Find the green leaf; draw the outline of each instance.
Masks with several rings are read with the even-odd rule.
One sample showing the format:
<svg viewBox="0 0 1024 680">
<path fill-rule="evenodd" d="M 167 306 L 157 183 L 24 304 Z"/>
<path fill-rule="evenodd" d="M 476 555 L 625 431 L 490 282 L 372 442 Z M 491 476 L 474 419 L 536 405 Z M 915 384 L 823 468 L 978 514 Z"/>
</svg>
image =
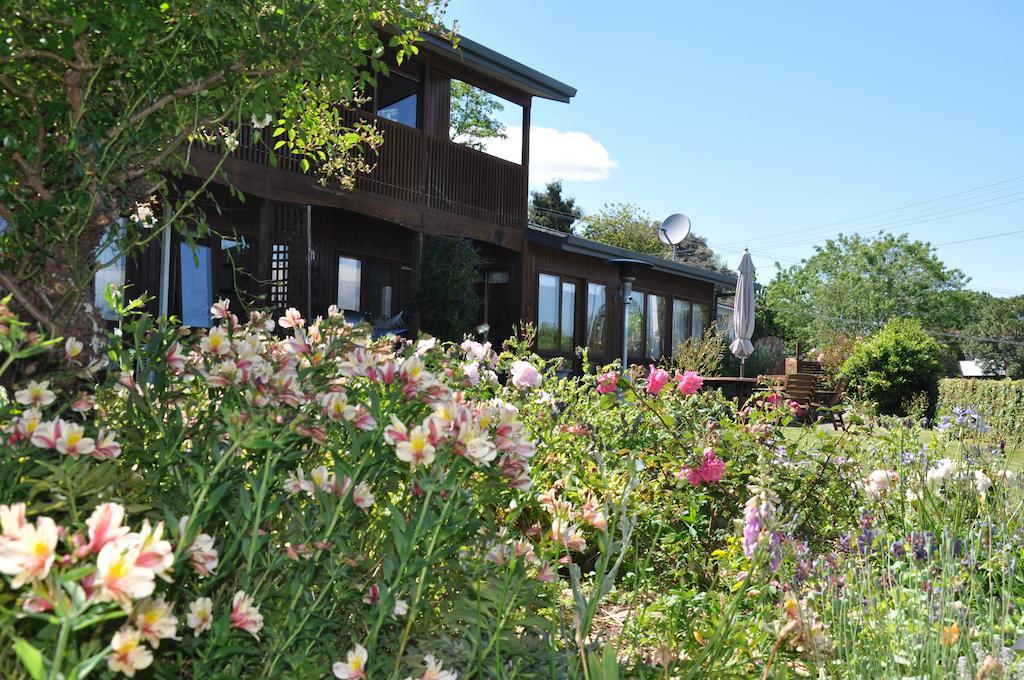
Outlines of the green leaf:
<svg viewBox="0 0 1024 680">
<path fill-rule="evenodd" d="M 15 652 L 19 658 L 26 671 L 33 680 L 42 680 L 45 676 L 45 665 L 43 657 L 40 651 L 38 650 L 27 641 L 21 638 L 16 638 L 14 645 Z"/>
<path fill-rule="evenodd" d="M 308 172 L 310 168 L 310 164 L 308 160 L 309 159 L 303 158 L 300 163 L 303 172 Z"/>
<path fill-rule="evenodd" d="M 77 36 L 84 32 L 89 26 L 89 20 L 84 16 L 78 16 L 73 20 L 71 32 L 75 36 Z"/>
</svg>

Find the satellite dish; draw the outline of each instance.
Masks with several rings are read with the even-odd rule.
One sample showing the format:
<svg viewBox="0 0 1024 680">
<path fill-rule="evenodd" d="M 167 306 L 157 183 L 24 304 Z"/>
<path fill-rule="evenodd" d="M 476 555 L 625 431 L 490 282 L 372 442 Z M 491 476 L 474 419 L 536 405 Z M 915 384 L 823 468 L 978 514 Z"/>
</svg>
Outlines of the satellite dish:
<svg viewBox="0 0 1024 680">
<path fill-rule="evenodd" d="M 680 243 L 689 235 L 691 227 L 690 221 L 688 217 L 682 214 L 677 213 L 670 216 L 663 221 L 658 231 L 659 240 L 666 245 L 676 245 Z"/>
</svg>

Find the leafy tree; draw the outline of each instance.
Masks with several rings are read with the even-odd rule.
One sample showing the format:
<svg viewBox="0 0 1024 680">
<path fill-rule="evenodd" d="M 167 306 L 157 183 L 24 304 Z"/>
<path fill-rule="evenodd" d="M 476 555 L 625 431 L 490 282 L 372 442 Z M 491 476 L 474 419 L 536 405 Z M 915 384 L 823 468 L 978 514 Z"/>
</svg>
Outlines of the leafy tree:
<svg viewBox="0 0 1024 680">
<path fill-rule="evenodd" d="M 367 166 L 362 156 L 382 142 L 370 126 L 346 127 L 338 109 L 388 70 L 387 61 L 401 61 L 415 52 L 419 32 L 437 27 L 436 0 L 364 0 L 267 4 L 248 0 L 187 0 L 165 3 L 46 0 L 8 0 L 0 14 L 0 118 L 3 151 L 0 155 L 0 217 L 9 223 L 0 239 L 0 287 L 12 293 L 18 305 L 49 332 L 88 338 L 104 326 L 87 299 L 99 249 L 112 246 L 121 254 L 137 250 L 171 225 L 190 238 L 202 234 L 204 226 L 192 207 L 204 190 L 176 191 L 173 177 L 187 168 L 189 144 L 203 142 L 225 154 L 237 144 L 239 127 L 253 123 L 259 141 L 298 155 L 305 169 L 344 184 Z"/>
<path fill-rule="evenodd" d="M 873 336 L 856 345 L 852 354 L 843 365 L 840 373 L 850 379 L 851 383 L 864 389 L 865 396 L 878 403 L 880 412 L 884 414 L 905 415 L 908 407 L 923 394 L 927 395 L 929 405 L 934 407 L 937 397 L 939 379 L 944 373 L 944 348 L 926 332 L 918 320 L 904 318 L 891 320 Z"/>
<path fill-rule="evenodd" d="M 571 232 L 573 224 L 581 218 L 583 214 L 573 197 L 563 197 L 563 188 L 561 179 L 547 183 L 544 191 L 531 191 L 531 203 L 529 209 L 529 220 L 534 223 L 546 228 L 565 233 Z"/>
<path fill-rule="evenodd" d="M 476 284 L 480 282 L 482 259 L 469 239 L 446 237 L 433 237 L 426 240 L 424 246 L 421 280 L 416 306 L 420 311 L 420 325 L 424 331 L 442 340 L 458 341 L 473 330 L 479 319 L 480 300 L 476 292 Z"/>
<path fill-rule="evenodd" d="M 987 372 L 1004 372 L 1009 377 L 1015 379 L 1024 378 L 1024 295 L 1011 298 L 991 298 L 979 308 L 978 319 L 965 329 L 965 338 L 960 341 L 966 356 L 975 357 Z"/>
<path fill-rule="evenodd" d="M 648 212 L 631 203 L 613 203 L 606 205 L 595 214 L 584 218 L 581 235 L 586 238 L 622 248 L 678 261 L 699 268 L 726 272 L 730 271 L 724 260 L 710 249 L 705 238 L 691 234 L 675 248 L 662 243 L 658 237 L 659 221 L 653 219 Z"/>
<path fill-rule="evenodd" d="M 930 244 L 909 240 L 907 236 L 884 233 L 875 238 L 841 235 L 816 248 L 815 255 L 787 269 L 780 268 L 764 293 L 765 303 L 772 308 L 789 341 L 802 341 L 812 344 L 823 341 L 831 331 L 868 332 L 895 317 L 914 316 L 926 327 L 936 329 L 955 329 L 962 319 L 970 315 L 972 298 L 962 290 L 968 280 L 959 269 L 945 267 Z"/>
<path fill-rule="evenodd" d="M 504 110 L 504 105 L 499 98 L 481 89 L 462 81 L 451 80 L 450 140 L 478 150 L 484 150 L 486 139 L 506 139 L 505 125 L 495 118 L 495 114 Z"/>
</svg>

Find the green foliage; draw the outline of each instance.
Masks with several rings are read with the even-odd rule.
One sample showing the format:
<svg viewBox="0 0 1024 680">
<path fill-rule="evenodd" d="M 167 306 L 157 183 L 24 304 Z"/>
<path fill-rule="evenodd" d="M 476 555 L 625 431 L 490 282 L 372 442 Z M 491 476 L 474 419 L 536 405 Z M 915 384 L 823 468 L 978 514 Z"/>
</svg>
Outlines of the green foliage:
<svg viewBox="0 0 1024 680">
<path fill-rule="evenodd" d="M 659 241 L 657 234 L 659 223 L 652 219 L 650 214 L 633 204 L 624 203 L 605 204 L 596 214 L 585 216 L 580 235 L 586 238 L 622 248 L 666 258 L 671 254 L 671 249 Z"/>
<path fill-rule="evenodd" d="M 679 370 L 686 371 L 693 371 L 703 376 L 712 376 L 719 375 L 727 350 L 724 334 L 718 331 L 717 322 L 713 322 L 705 329 L 704 334 L 700 338 L 690 337 L 679 343 L 673 349 L 671 360 L 671 365 Z"/>
<path fill-rule="evenodd" d="M 578 207 L 574 198 L 562 196 L 563 189 L 561 180 L 555 180 L 546 185 L 544 191 L 532 191 L 529 209 L 529 220 L 533 223 L 549 229 L 565 233 L 571 232 L 572 225 L 581 218 L 583 214 L 582 210 Z"/>
<path fill-rule="evenodd" d="M 844 362 L 841 372 L 853 385 L 863 388 L 866 397 L 878 403 L 881 414 L 903 414 L 903 407 L 922 393 L 927 395 L 930 405 L 934 405 L 937 398 L 938 382 L 944 371 L 944 351 L 941 345 L 925 331 L 917 319 L 894 319 L 886 324 L 879 332 L 856 345 L 851 356 Z"/>
<path fill-rule="evenodd" d="M 976 321 L 965 328 L 965 338 L 960 341 L 965 355 L 977 359 L 984 369 L 992 373 L 1001 373 L 1012 379 L 1024 379 L 1024 295 L 1011 298 L 989 298 L 979 305 Z"/>
<path fill-rule="evenodd" d="M 98 248 L 109 244 L 119 253 L 134 253 L 157 238 L 169 224 L 184 231 L 196 218 L 195 201 L 205 196 L 205 183 L 196 191 L 176 191 L 174 178 L 189 164 L 188 147 L 202 142 L 222 158 L 238 144 L 241 126 L 258 124 L 254 142 L 274 159 L 274 148 L 294 155 L 323 181 L 351 182 L 382 140 L 369 126 L 346 127 L 338 110 L 392 64 L 416 54 L 420 31 L 436 29 L 434 0 L 354 0 L 350 2 L 268 3 L 230 0 L 150 3 L 48 0 L 10 0 L 0 13 L 0 144 L 0 217 L 9 223 L 0 240 L 0 282 L 48 332 L 68 331 L 87 340 L 104 324 L 86 302 Z M 126 220 L 123 236 L 109 236 L 108 225 Z M 204 181 L 220 173 L 219 163 Z"/>
<path fill-rule="evenodd" d="M 476 289 L 481 277 L 480 270 L 482 260 L 470 240 L 450 237 L 430 237 L 424 241 L 421 280 L 417 300 L 417 307 L 420 312 L 420 325 L 424 331 L 444 340 L 458 341 L 472 332 L 479 321 L 480 304 Z"/>
<path fill-rule="evenodd" d="M 939 381 L 937 416 L 948 416 L 952 414 L 955 407 L 970 408 L 983 416 L 984 420 L 994 432 L 1001 436 L 1016 449 L 1024 439 L 1024 380 L 992 380 L 948 378 Z"/>
<path fill-rule="evenodd" d="M 504 105 L 499 98 L 479 88 L 458 80 L 451 81 L 450 140 L 483 151 L 487 139 L 506 139 L 505 126 L 494 115 L 504 109 Z"/>
<path fill-rule="evenodd" d="M 867 333 L 894 317 L 911 316 L 919 319 L 927 329 L 958 329 L 970 318 L 975 296 L 962 291 L 967 279 L 959 270 L 946 267 L 929 244 L 883 232 L 875 238 L 842 235 L 815 248 L 815 254 L 800 264 L 779 270 L 764 291 L 764 301 L 772 310 L 788 341 L 822 345 L 829 332 Z"/>
</svg>

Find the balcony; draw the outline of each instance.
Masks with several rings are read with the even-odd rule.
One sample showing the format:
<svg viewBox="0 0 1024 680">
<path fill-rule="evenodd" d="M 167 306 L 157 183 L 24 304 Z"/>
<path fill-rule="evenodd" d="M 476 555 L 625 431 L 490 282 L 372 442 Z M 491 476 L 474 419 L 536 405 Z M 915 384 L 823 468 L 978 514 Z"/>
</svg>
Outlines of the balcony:
<svg viewBox="0 0 1024 680">
<path fill-rule="evenodd" d="M 348 125 L 361 118 L 374 123 L 384 138 L 373 172 L 357 177 L 355 190 L 464 217 L 502 227 L 525 229 L 527 218 L 527 199 L 528 189 L 527 168 L 436 136 L 368 113 L 345 110 L 344 117 Z M 270 166 L 270 154 L 276 155 L 277 169 L 303 175 L 299 160 L 282 149 L 270 150 L 266 144 L 254 142 L 251 126 L 244 126 L 239 136 L 239 146 L 231 155 L 240 160 Z"/>
</svg>

